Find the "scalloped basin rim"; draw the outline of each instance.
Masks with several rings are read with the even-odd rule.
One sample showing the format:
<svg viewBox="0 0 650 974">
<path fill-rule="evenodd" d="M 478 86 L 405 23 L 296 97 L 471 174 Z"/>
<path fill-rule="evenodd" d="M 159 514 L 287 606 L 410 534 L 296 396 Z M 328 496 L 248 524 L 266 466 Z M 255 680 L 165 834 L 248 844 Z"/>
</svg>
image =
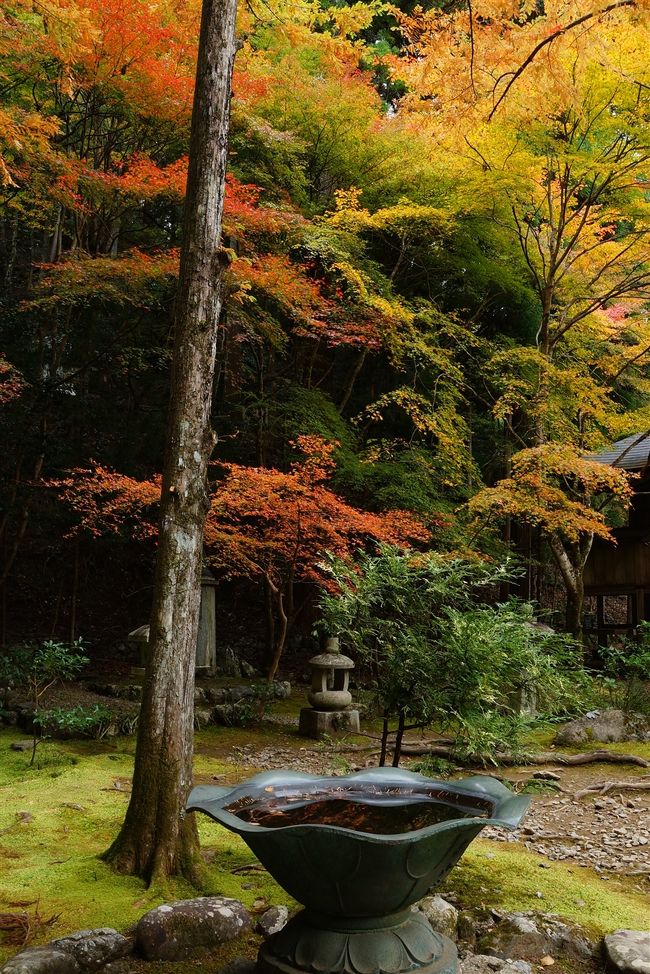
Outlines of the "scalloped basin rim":
<svg viewBox="0 0 650 974">
<path fill-rule="evenodd" d="M 201 811 L 232 831 L 242 834 L 276 833 L 303 830 L 360 835 L 367 841 L 382 843 L 413 839 L 419 836 L 470 827 L 498 826 L 513 829 L 519 824 L 531 800 L 530 796 L 517 796 L 494 778 L 478 775 L 456 781 L 443 781 L 426 777 L 403 769 L 375 768 L 340 777 L 311 775 L 290 771 L 272 771 L 259 774 L 233 787 L 209 786 L 198 786 L 193 789 L 187 802 L 187 811 Z M 330 823 L 293 823 L 270 827 L 246 821 L 228 810 L 226 806 L 246 796 L 256 795 L 283 787 L 307 786 L 320 784 L 325 787 L 334 782 L 338 790 L 343 785 L 359 786 L 402 787 L 412 793 L 414 787 L 452 792 L 461 797 L 485 800 L 493 806 L 489 817 L 459 817 L 400 833 L 385 833 L 370 832 Z M 359 803 L 373 804 L 372 799 L 356 792 L 353 799 Z M 395 805 L 404 804 L 397 793 L 391 796 Z"/>
</svg>

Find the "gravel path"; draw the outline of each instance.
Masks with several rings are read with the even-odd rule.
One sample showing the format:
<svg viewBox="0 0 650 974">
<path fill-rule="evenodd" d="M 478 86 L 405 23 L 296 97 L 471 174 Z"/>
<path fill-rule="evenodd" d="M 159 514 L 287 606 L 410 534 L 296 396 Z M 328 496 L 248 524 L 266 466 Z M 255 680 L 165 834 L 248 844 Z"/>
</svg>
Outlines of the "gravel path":
<svg viewBox="0 0 650 974">
<path fill-rule="evenodd" d="M 592 795 L 576 800 L 573 795 L 586 787 L 613 779 L 620 781 L 641 781 L 650 775 L 639 775 L 637 768 L 630 773 L 626 767 L 586 766 L 568 769 L 555 768 L 562 791 L 535 795 L 522 827 L 514 832 L 497 829 L 486 830 L 483 836 L 505 842 L 521 842 L 529 849 L 551 861 L 567 861 L 591 868 L 605 877 L 610 873 L 630 875 L 650 879 L 650 792 L 614 791 L 602 797 Z M 254 771 L 287 768 L 317 774 L 342 774 L 347 770 L 344 758 L 364 760 L 361 754 L 341 755 L 314 744 L 299 748 L 242 746 L 233 749 L 232 758 L 243 767 Z M 534 768 L 515 771 L 511 777 L 516 788 L 542 769 Z M 295 723 L 290 717 L 281 722 L 287 725 Z"/>
<path fill-rule="evenodd" d="M 521 841 L 530 849 L 552 861 L 571 861 L 604 873 L 609 872 L 650 877 L 650 799 L 622 793 L 601 797 L 586 797 L 578 801 L 567 796 L 535 798 L 521 828 L 510 834 L 502 830 L 489 830 L 489 836 L 499 841 Z M 617 772 L 617 780 L 625 777 Z"/>
</svg>

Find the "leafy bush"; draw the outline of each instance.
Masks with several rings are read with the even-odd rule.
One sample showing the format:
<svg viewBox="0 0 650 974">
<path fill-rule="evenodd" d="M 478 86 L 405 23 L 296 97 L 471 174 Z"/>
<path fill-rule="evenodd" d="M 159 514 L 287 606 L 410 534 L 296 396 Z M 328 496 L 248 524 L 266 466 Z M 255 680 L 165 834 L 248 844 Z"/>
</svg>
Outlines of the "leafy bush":
<svg viewBox="0 0 650 974">
<path fill-rule="evenodd" d="M 389 719 L 397 720 L 394 764 L 398 763 L 403 730 L 432 723 L 453 734 L 458 750 L 485 755 L 516 747 L 527 719 L 520 714 L 521 695 L 534 692 L 540 708 L 547 713 L 568 712 L 585 679 L 576 649 L 570 640 L 534 623 L 532 605 L 525 603 L 488 604 L 497 584 L 511 576 L 510 568 L 444 556 L 406 553 L 384 546 L 376 556 L 361 555 L 356 569 L 331 558 L 326 567 L 333 585 L 320 595 L 321 630 L 337 635 L 367 671 L 378 709 L 385 719 L 381 762 L 385 759 Z"/>
<path fill-rule="evenodd" d="M 635 712 L 650 715 L 650 623 L 644 620 L 637 627 L 632 635 L 625 640 L 623 646 L 611 646 L 599 649 L 604 665 L 604 673 L 598 680 L 598 684 L 609 705 L 628 712 Z"/>
<path fill-rule="evenodd" d="M 34 717 L 34 722 L 40 729 L 43 735 L 50 735 L 56 731 L 72 737 L 77 736 L 103 738 L 114 719 L 110 709 L 100 704 L 89 706 L 78 705 L 72 708 L 53 708 L 39 711 Z"/>
<path fill-rule="evenodd" d="M 71 643 L 65 643 L 49 640 L 41 643 L 23 644 L 8 648 L 3 665 L 3 674 L 7 674 L 12 684 L 25 686 L 28 690 L 31 702 L 34 707 L 34 721 L 33 742 L 30 765 L 34 763 L 38 741 L 38 729 L 42 722 L 41 702 L 44 694 L 60 681 L 70 679 L 78 673 L 89 660 L 82 652 L 84 642 L 79 639 Z"/>
</svg>

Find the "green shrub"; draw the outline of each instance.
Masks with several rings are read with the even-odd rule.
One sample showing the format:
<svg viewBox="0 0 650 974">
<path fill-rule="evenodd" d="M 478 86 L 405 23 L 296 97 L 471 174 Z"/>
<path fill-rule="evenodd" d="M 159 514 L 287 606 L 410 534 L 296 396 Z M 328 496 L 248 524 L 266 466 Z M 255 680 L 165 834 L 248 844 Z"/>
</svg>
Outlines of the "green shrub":
<svg viewBox="0 0 650 974">
<path fill-rule="evenodd" d="M 22 644 L 8 649 L 4 660 L 2 673 L 12 684 L 24 686 L 28 691 L 30 700 L 34 707 L 34 725 L 30 765 L 33 765 L 39 740 L 38 729 L 42 724 L 42 700 L 45 693 L 60 681 L 70 679 L 78 673 L 89 660 L 82 652 L 84 642 L 79 638 L 71 643 L 57 642 L 50 640 L 39 643 Z"/>
<path fill-rule="evenodd" d="M 35 714 L 34 722 L 40 729 L 43 736 L 51 736 L 56 732 L 72 737 L 86 737 L 103 738 L 114 720 L 112 712 L 105 706 L 96 704 L 91 706 L 78 705 L 72 708 L 54 708 L 42 710 Z"/>
<path fill-rule="evenodd" d="M 570 640 L 535 624 L 532 605 L 515 601 L 490 605 L 498 583 L 512 576 L 509 566 L 497 566 L 435 554 L 404 553 L 384 546 L 376 557 L 360 554 L 357 566 L 348 566 L 332 558 L 325 565 L 331 580 L 330 589 L 320 595 L 321 631 L 336 635 L 361 664 L 374 693 L 377 709 L 384 719 L 382 761 L 385 757 L 389 720 L 397 720 L 394 763 L 398 763 L 402 732 L 407 728 L 432 724 L 452 734 L 458 752 L 491 756 L 501 749 L 514 750 L 529 717 L 520 713 L 521 695 L 534 692 L 540 709 L 548 715 L 569 712 L 585 681 L 577 649 Z"/>
<path fill-rule="evenodd" d="M 611 646 L 599 649 L 604 665 L 603 674 L 595 678 L 601 701 L 604 697 L 607 704 L 628 712 L 635 712 L 650 715 L 650 622 L 643 621 L 638 625 L 633 634 L 624 641 L 623 646 Z"/>
</svg>

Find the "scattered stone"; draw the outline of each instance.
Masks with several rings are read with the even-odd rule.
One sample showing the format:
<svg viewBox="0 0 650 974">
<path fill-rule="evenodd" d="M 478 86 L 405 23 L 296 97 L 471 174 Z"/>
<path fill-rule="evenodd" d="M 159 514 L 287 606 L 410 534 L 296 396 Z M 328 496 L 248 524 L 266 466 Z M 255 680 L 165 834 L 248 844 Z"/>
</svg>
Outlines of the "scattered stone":
<svg viewBox="0 0 650 974">
<path fill-rule="evenodd" d="M 127 956 L 132 951 L 132 941 L 112 928 L 98 928 L 94 929 L 81 930 L 52 942 L 51 947 L 65 952 L 73 956 L 83 972 L 95 972 L 107 964 Z"/>
<path fill-rule="evenodd" d="M 0 974 L 80 974 L 81 969 L 72 955 L 64 951 L 48 946 L 31 948 L 21 951 L 8 961 L 0 970 Z"/>
<path fill-rule="evenodd" d="M 33 740 L 20 740 L 12 742 L 10 746 L 11 750 L 19 752 L 27 752 L 32 750 L 33 746 Z"/>
<path fill-rule="evenodd" d="M 189 957 L 196 947 L 215 947 L 235 938 L 250 926 L 250 917 L 244 905 L 239 900 L 217 897 L 200 897 L 162 905 L 146 913 L 140 920 L 136 929 L 136 940 L 137 948 L 147 960 L 179 960 Z"/>
<path fill-rule="evenodd" d="M 455 940 L 458 936 L 458 924 L 459 914 L 457 909 L 450 903 L 438 895 L 426 896 L 418 905 L 420 909 L 428 919 L 434 931 Z"/>
<path fill-rule="evenodd" d="M 260 675 L 258 670 L 255 667 L 245 660 L 240 660 L 240 666 L 241 674 L 244 678 L 251 679 L 255 679 Z"/>
<path fill-rule="evenodd" d="M 459 967 L 459 974 L 533 974 L 533 969 L 529 963 L 521 960 L 506 960 L 487 955 L 476 955 L 470 954 L 461 961 Z"/>
<path fill-rule="evenodd" d="M 604 710 L 569 722 L 559 729 L 554 739 L 554 744 L 561 745 L 576 745 L 593 741 L 598 742 L 621 742 L 638 740 L 642 741 L 650 739 L 650 721 L 641 714 L 629 714 L 619 710 Z"/>
<path fill-rule="evenodd" d="M 242 956 L 235 958 L 218 971 L 217 974 L 255 974 L 256 970 L 256 961 Z"/>
<path fill-rule="evenodd" d="M 194 706 L 194 727 L 196 730 L 200 730 L 206 727 L 212 723 L 213 715 L 212 709 L 208 707 L 200 707 Z"/>
<path fill-rule="evenodd" d="M 620 929 L 605 937 L 604 942 L 605 956 L 610 965 L 624 974 L 650 974 L 650 932 Z"/>
<path fill-rule="evenodd" d="M 267 938 L 277 933 L 282 930 L 288 921 L 289 915 L 289 911 L 287 907 L 282 904 L 277 906 L 272 906 L 259 917 L 256 924 L 256 931 Z"/>
</svg>

